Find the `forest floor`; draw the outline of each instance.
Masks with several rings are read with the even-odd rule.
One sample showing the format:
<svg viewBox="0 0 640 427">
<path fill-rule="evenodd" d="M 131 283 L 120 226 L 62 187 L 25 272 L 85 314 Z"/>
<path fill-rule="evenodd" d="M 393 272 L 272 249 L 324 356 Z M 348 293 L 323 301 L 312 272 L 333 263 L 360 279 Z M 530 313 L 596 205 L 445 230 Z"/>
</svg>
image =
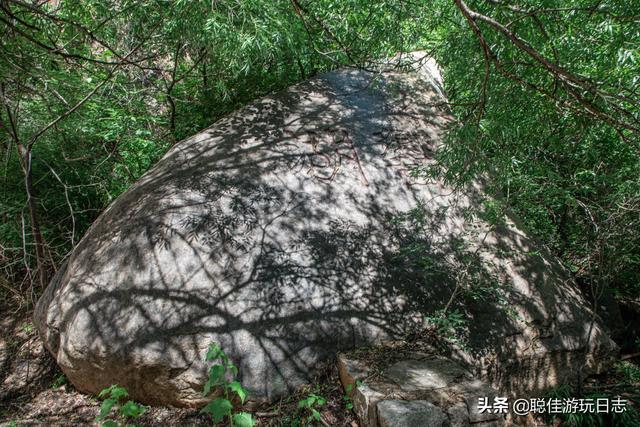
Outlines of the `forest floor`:
<svg viewBox="0 0 640 427">
<path fill-rule="evenodd" d="M 32 311 L 11 311 L 9 306 L 0 302 L 0 427 L 19 426 L 75 426 L 98 425 L 95 420 L 99 413 L 101 402 L 97 397 L 78 392 L 67 380 L 48 351 L 44 348 L 32 321 Z M 307 386 L 273 404 L 247 406 L 244 411 L 251 412 L 258 421 L 257 426 L 304 426 L 310 415 L 309 409 L 299 408 L 298 402 L 313 394 L 326 400 L 325 404 L 317 408 L 321 415 L 320 425 L 329 426 L 342 426 L 357 427 L 353 412 L 348 409 L 335 364 L 330 362 L 321 372 L 311 386 Z M 637 406 L 640 387 L 640 354 L 635 354 L 626 361 L 628 373 L 620 371 L 619 367 L 586 381 L 585 386 L 593 392 L 621 395 L 630 402 L 632 408 Z M 141 426 L 211 426 L 210 418 L 195 409 L 183 409 L 163 407 L 146 407 L 145 411 L 134 423 Z"/>
<path fill-rule="evenodd" d="M 97 398 L 77 391 L 66 379 L 47 350 L 43 346 L 32 321 L 32 312 L 13 312 L 5 305 L 0 304 L 0 427 L 11 426 L 76 426 L 99 425 L 95 420 L 99 412 L 101 402 Z M 326 399 L 326 403 L 318 409 L 322 417 L 321 424 L 333 426 L 356 426 L 352 412 L 346 409 L 337 369 L 332 366 L 327 366 L 314 384 L 304 388 L 274 404 L 251 407 L 250 411 L 258 421 L 257 426 L 275 426 L 304 425 L 304 420 L 311 414 L 298 407 L 298 402 L 312 393 Z M 195 409 L 182 409 L 163 407 L 147 407 L 145 413 L 135 420 L 137 426 L 211 426 L 210 418 Z"/>
</svg>

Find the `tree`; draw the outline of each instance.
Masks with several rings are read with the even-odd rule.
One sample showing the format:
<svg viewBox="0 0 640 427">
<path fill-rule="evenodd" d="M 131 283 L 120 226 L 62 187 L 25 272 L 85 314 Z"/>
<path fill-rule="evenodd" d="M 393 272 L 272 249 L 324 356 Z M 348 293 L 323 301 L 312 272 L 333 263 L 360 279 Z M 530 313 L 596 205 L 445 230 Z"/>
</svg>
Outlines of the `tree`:
<svg viewBox="0 0 640 427">
<path fill-rule="evenodd" d="M 584 282 L 608 288 L 627 296 L 639 295 L 640 238 L 635 231 L 640 224 L 639 141 L 640 10 L 635 3 L 617 0 L 505 1 L 497 0 L 378 1 L 349 0 L 201 1 L 128 0 L 124 1 L 30 2 L 22 0 L 1 0 L 0 5 L 1 40 L 0 45 L 0 136 L 3 146 L 1 249 L 5 291 L 24 297 L 34 282 L 42 289 L 57 266 L 100 211 L 151 166 L 172 145 L 252 99 L 340 65 L 370 68 L 373 60 L 413 50 L 427 50 L 438 59 L 443 69 L 450 110 L 457 120 L 438 156 L 438 167 L 423 170 L 460 185 L 477 176 L 488 176 L 488 194 L 499 197 L 490 208 L 520 216 L 529 231 L 551 247 Z"/>
<path fill-rule="evenodd" d="M 590 284 L 595 297 L 606 288 L 628 296 L 638 295 L 640 248 L 636 230 L 640 223 L 639 140 L 640 100 L 638 91 L 640 64 L 640 10 L 637 5 L 618 1 L 509 2 L 493 1 L 467 3 L 457 0 L 454 5 L 466 24 L 452 24 L 446 48 L 440 51 L 453 109 L 461 125 L 450 135 L 449 144 L 441 153 L 442 171 L 451 181 L 462 182 L 472 176 L 491 175 L 490 192 L 502 196 L 502 206 L 523 219 L 530 232 L 549 245 L 586 284 Z"/>
</svg>

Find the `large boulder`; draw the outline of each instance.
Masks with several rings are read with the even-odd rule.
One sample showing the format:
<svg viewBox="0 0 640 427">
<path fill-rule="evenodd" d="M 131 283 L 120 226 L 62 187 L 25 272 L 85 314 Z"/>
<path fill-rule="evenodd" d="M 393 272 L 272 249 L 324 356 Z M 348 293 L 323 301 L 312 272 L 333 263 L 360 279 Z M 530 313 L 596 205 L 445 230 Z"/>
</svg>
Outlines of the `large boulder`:
<svg viewBox="0 0 640 427">
<path fill-rule="evenodd" d="M 71 382 L 80 390 L 93 393 L 115 382 L 127 388 L 133 398 L 142 402 L 186 406 L 201 404 L 206 371 L 203 355 L 210 342 L 218 342 L 238 366 L 242 381 L 255 398 L 272 399 L 303 383 L 340 350 L 390 339 L 402 339 L 424 328 L 426 320 L 447 306 L 464 359 L 493 384 L 512 392 L 533 392 L 602 368 L 616 349 L 562 267 L 506 217 L 500 225 L 490 225 L 474 213 L 483 195 L 479 183 L 459 192 L 438 181 L 416 178 L 412 168 L 431 163 L 444 127 L 448 122 L 439 74 L 432 60 L 422 60 L 404 71 L 371 72 L 353 69 L 335 70 L 250 104 L 198 134 L 179 143 L 96 220 L 55 277 L 37 305 L 35 321 L 45 343 Z"/>
</svg>

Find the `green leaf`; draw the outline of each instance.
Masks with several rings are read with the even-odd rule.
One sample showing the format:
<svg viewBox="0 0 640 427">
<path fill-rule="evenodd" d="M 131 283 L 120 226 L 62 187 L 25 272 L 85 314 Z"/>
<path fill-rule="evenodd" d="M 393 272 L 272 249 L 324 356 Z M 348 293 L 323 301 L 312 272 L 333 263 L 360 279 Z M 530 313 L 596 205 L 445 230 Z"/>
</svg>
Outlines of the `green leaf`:
<svg viewBox="0 0 640 427">
<path fill-rule="evenodd" d="M 305 399 L 303 399 L 298 402 L 298 407 L 301 408 L 311 408 L 314 406 L 321 406 L 325 404 L 326 403 L 326 399 L 321 396 L 315 395 L 316 394 L 311 394 Z"/>
<path fill-rule="evenodd" d="M 203 393 L 205 396 L 209 394 L 212 388 L 217 385 L 219 381 L 223 376 L 225 372 L 225 369 L 223 365 L 217 364 L 211 367 L 209 371 L 209 378 L 205 384 Z"/>
<path fill-rule="evenodd" d="M 209 371 L 209 377 L 213 382 L 217 381 L 222 378 L 223 374 L 224 376 L 225 369 L 224 365 L 216 364 L 211 367 Z"/>
<path fill-rule="evenodd" d="M 119 427 L 117 422 L 113 420 L 108 420 L 101 424 L 102 427 Z"/>
<path fill-rule="evenodd" d="M 115 399 L 110 398 L 105 400 L 104 400 L 101 405 L 100 410 L 98 417 L 96 417 L 96 421 L 100 421 L 107 417 L 109 414 L 112 408 L 117 402 Z"/>
<path fill-rule="evenodd" d="M 230 369 L 234 376 L 237 376 L 239 372 L 238 368 L 234 365 L 233 364 L 229 364 L 226 366 Z"/>
<path fill-rule="evenodd" d="M 241 412 L 233 415 L 232 420 L 233 425 L 239 427 L 251 427 L 255 425 L 255 420 L 252 418 L 251 414 L 245 412 Z"/>
<path fill-rule="evenodd" d="M 211 343 L 209 347 L 206 355 L 206 359 L 207 361 L 211 361 L 217 359 L 223 352 L 220 346 L 216 343 Z"/>
<path fill-rule="evenodd" d="M 230 401 L 224 398 L 217 398 L 206 405 L 201 411 L 201 412 L 210 414 L 214 423 L 220 422 L 225 416 L 229 414 L 232 408 L 232 405 Z"/>
<path fill-rule="evenodd" d="M 126 417 L 130 417 L 135 418 L 141 415 L 145 412 L 145 408 L 142 406 L 130 400 L 123 404 L 120 410 L 121 414 Z"/>
<path fill-rule="evenodd" d="M 311 403 L 313 404 L 311 405 L 322 406 L 326 403 L 326 399 L 324 397 L 313 394 L 312 393 L 309 397 L 313 399 Z"/>
<path fill-rule="evenodd" d="M 241 383 L 237 381 L 232 381 L 234 382 L 229 383 L 227 387 L 234 392 L 240 397 L 242 404 L 245 400 L 248 394 L 247 390 L 242 387 Z"/>
<path fill-rule="evenodd" d="M 215 385 L 213 381 L 210 380 L 212 379 L 208 379 L 204 385 L 203 394 L 203 396 L 207 396 L 210 392 L 213 386 Z"/>
<path fill-rule="evenodd" d="M 111 398 L 112 397 L 118 400 L 118 399 L 128 397 L 128 393 L 126 389 L 122 387 L 117 386 L 112 390 L 111 394 Z"/>
<path fill-rule="evenodd" d="M 104 389 L 99 393 L 98 397 L 103 398 L 108 396 L 111 398 L 118 400 L 121 398 L 128 396 L 128 392 L 125 388 L 114 384 Z"/>
<path fill-rule="evenodd" d="M 311 408 L 311 415 L 315 420 L 320 421 L 321 417 L 320 413 L 315 409 Z"/>
</svg>

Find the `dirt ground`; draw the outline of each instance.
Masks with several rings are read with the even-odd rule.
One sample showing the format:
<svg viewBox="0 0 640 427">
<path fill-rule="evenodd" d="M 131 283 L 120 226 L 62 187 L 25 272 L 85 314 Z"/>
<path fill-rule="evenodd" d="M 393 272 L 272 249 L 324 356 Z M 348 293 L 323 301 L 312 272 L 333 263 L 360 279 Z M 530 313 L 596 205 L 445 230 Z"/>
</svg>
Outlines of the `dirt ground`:
<svg viewBox="0 0 640 427">
<path fill-rule="evenodd" d="M 99 412 L 101 402 L 97 397 L 78 392 L 66 379 L 49 353 L 44 348 L 31 319 L 31 311 L 12 312 L 7 305 L 0 302 L 0 426 L 99 426 L 95 420 Z M 345 398 L 334 363 L 329 363 L 311 386 L 307 386 L 271 405 L 257 405 L 249 403 L 243 410 L 252 413 L 257 422 L 257 427 L 270 426 L 303 426 L 310 415 L 309 409 L 299 408 L 298 402 L 312 394 L 325 398 L 327 403 L 317 408 L 322 418 L 308 425 L 358 427 L 353 412 L 348 409 L 349 402 Z M 634 378 L 630 383 L 628 376 L 616 369 L 586 380 L 585 387 L 593 392 L 602 392 L 622 395 L 636 411 L 639 400 L 640 378 L 635 378 L 640 372 L 640 352 L 627 357 L 627 363 L 633 362 Z M 212 426 L 211 418 L 195 409 L 182 409 L 163 407 L 146 407 L 145 411 L 134 423 L 139 426 Z M 397 348 L 385 347 L 384 353 L 370 349 L 364 351 L 372 366 L 376 366 L 381 356 L 386 360 L 394 355 L 400 357 L 403 350 L 414 350 L 419 343 L 409 340 Z M 562 425 L 558 421 L 553 425 Z"/>
<path fill-rule="evenodd" d="M 12 312 L 5 306 L 0 306 L 0 427 L 11 426 L 83 426 L 100 425 L 95 421 L 101 403 L 97 398 L 77 391 L 66 379 L 42 344 L 32 321 L 30 312 Z M 346 407 L 336 368 L 329 366 L 318 378 L 313 386 L 303 388 L 273 405 L 247 408 L 258 421 L 257 426 L 296 426 L 311 414 L 306 410 L 298 408 L 298 401 L 312 393 L 326 398 L 326 403 L 319 409 L 322 416 L 320 425 L 357 427 L 353 415 Z M 145 413 L 134 422 L 140 426 L 212 426 L 210 418 L 194 409 L 181 409 L 162 407 L 147 407 Z"/>
</svg>

